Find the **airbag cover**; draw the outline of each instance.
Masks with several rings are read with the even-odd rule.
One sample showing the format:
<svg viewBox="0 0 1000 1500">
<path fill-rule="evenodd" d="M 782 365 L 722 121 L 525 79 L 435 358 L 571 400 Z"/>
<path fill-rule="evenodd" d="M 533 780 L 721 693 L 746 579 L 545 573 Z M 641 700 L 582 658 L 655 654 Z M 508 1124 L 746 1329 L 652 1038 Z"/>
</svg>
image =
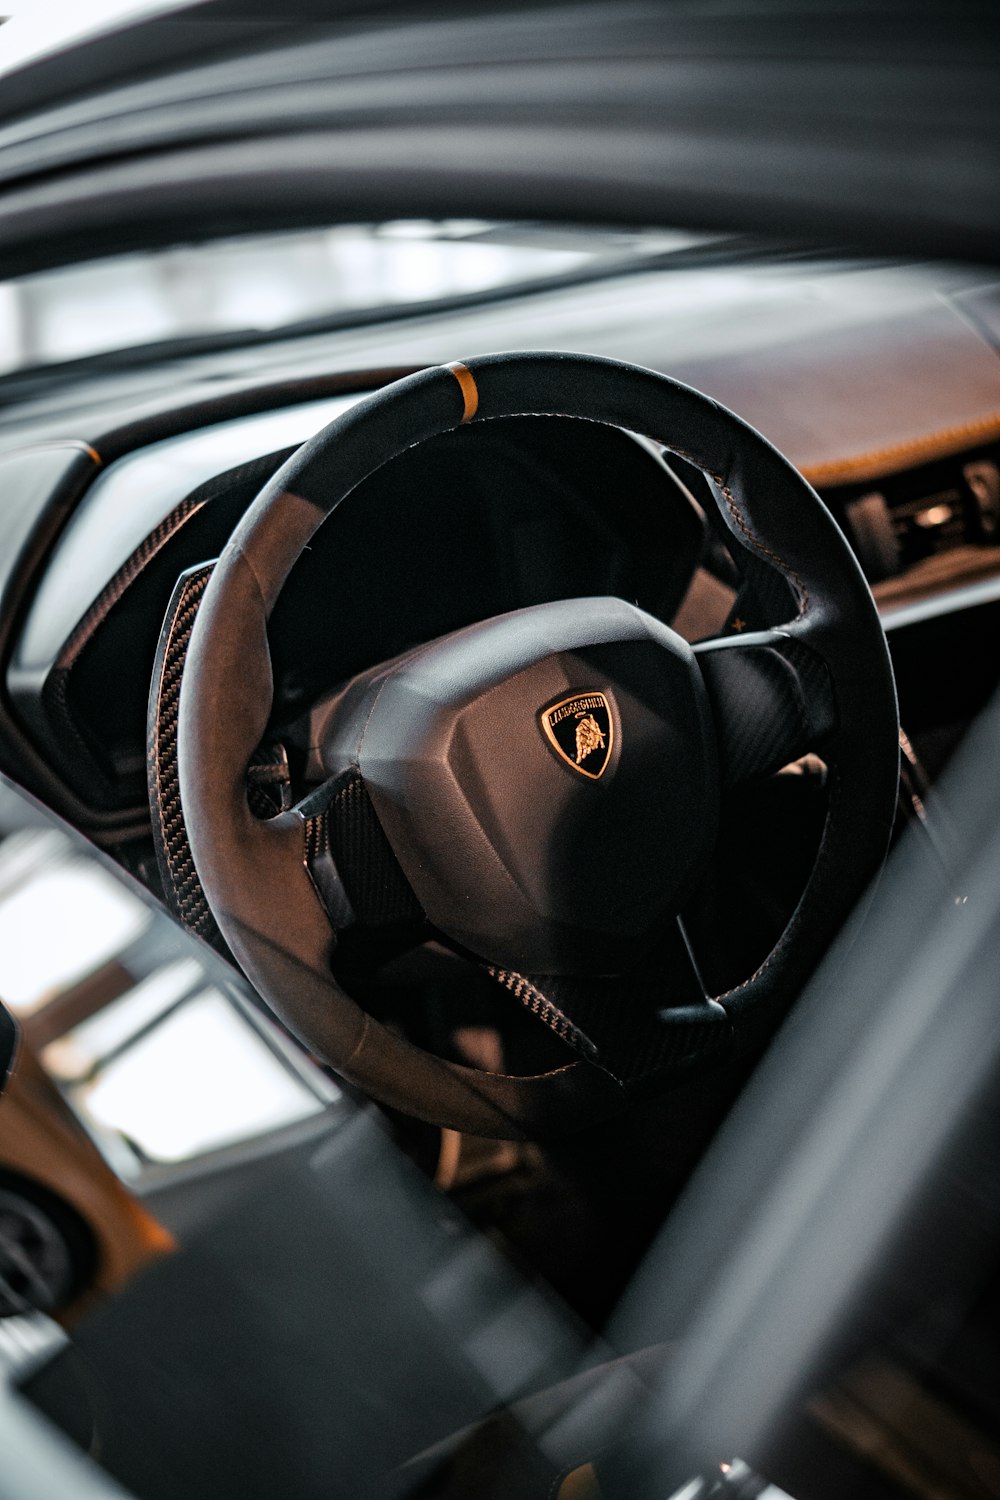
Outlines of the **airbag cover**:
<svg viewBox="0 0 1000 1500">
<path fill-rule="evenodd" d="M 668 912 L 676 910 L 711 849 L 718 818 L 715 734 L 702 680 L 689 646 L 669 628 L 620 599 L 567 600 L 514 612 L 449 635 L 404 657 L 373 685 L 372 702 L 352 705 L 358 767 L 394 853 L 430 920 L 453 940 L 491 962 L 538 972 L 619 972 L 630 965 Z"/>
</svg>

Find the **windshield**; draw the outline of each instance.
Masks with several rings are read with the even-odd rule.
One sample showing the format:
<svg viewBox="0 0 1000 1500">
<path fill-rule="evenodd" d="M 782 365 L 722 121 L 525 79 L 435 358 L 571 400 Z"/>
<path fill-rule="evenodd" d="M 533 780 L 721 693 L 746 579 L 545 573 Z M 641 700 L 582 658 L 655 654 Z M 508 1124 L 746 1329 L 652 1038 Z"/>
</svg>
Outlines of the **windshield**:
<svg viewBox="0 0 1000 1500">
<path fill-rule="evenodd" d="M 462 301 L 600 275 L 704 245 L 720 237 L 683 231 L 594 231 L 466 220 L 409 221 L 349 225 L 182 245 L 106 258 L 14 279 L 0 285 L 0 373 L 177 341 L 256 334 L 313 323 L 351 323 Z"/>
</svg>

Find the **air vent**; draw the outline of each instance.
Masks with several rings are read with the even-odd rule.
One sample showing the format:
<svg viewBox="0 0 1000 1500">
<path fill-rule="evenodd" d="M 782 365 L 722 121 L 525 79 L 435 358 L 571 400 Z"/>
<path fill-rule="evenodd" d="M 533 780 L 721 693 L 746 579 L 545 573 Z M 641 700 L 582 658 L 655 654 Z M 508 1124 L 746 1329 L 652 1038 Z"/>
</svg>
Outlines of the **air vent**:
<svg viewBox="0 0 1000 1500">
<path fill-rule="evenodd" d="M 962 455 L 885 479 L 880 484 L 863 490 L 856 486 L 827 496 L 829 504 L 843 519 L 845 529 L 869 580 L 874 583 L 900 574 L 926 559 L 962 547 L 1000 545 L 1000 452 L 995 448 L 971 455 Z"/>
</svg>

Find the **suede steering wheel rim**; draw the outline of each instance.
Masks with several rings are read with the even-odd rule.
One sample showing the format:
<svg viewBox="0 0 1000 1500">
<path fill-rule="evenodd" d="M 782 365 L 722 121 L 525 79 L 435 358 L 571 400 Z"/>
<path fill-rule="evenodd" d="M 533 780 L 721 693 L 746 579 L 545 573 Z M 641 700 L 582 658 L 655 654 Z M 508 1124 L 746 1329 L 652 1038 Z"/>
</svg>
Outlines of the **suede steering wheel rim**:
<svg viewBox="0 0 1000 1500">
<path fill-rule="evenodd" d="M 759 433 L 710 398 L 655 372 L 604 358 L 558 353 L 491 354 L 421 371 L 365 398 L 297 451 L 262 490 L 232 535 L 204 592 L 185 665 L 179 710 L 178 765 L 183 812 L 195 866 L 219 929 L 260 995 L 309 1048 L 379 1101 L 438 1125 L 496 1136 L 562 1134 L 621 1109 L 631 1097 L 764 1034 L 774 1025 L 883 862 L 894 815 L 898 775 L 898 716 L 887 644 L 869 588 L 841 532 L 809 484 Z M 572 920 L 562 913 L 540 938 L 509 948 L 502 935 L 471 945 L 489 916 L 455 917 L 449 935 L 478 956 L 501 985 L 575 1046 L 576 1059 L 530 1078 L 487 1073 L 440 1059 L 391 1033 L 347 996 L 330 971 L 338 913 L 318 886 L 306 843 L 316 829 L 316 796 L 266 822 L 255 817 L 247 803 L 247 767 L 265 732 L 274 694 L 266 623 L 292 566 L 326 516 L 369 474 L 409 447 L 459 425 L 515 415 L 562 416 L 612 425 L 647 436 L 702 469 L 747 576 L 781 623 L 765 631 L 702 643 L 692 652 L 673 633 L 618 601 L 588 601 L 587 618 L 614 622 L 581 635 L 584 612 L 548 605 L 542 622 L 503 617 L 483 628 L 489 644 L 539 627 L 551 650 L 519 655 L 508 676 L 529 684 L 555 662 L 602 661 L 601 651 L 642 653 L 684 681 L 671 714 L 703 735 L 697 747 L 678 748 L 671 772 L 690 806 L 682 829 L 710 841 L 719 784 L 749 780 L 819 746 L 830 768 L 830 797 L 819 852 L 801 899 L 779 940 L 755 973 L 725 995 L 634 1003 L 627 980 L 608 972 L 629 920 L 588 959 L 595 978 L 572 972 Z M 426 909 L 453 910 L 407 843 L 422 814 L 405 805 L 415 782 L 396 773 L 388 791 L 373 772 L 372 799 L 402 867 Z M 629 747 L 647 733 L 646 766 L 658 764 L 670 723 L 638 728 L 627 683 L 595 692 L 609 714 L 592 728 L 620 729 L 606 781 L 627 787 Z M 426 663 L 389 669 L 366 701 L 364 722 L 386 719 L 393 692 L 422 693 L 405 675 L 428 670 Z M 460 632 L 427 658 L 440 676 L 480 647 Z M 544 755 L 535 701 L 526 707 L 525 754 Z M 591 794 L 571 765 L 556 768 L 569 799 Z M 663 828 L 679 827 L 670 797 L 656 790 Z M 680 851 L 675 862 L 695 866 L 700 855 Z M 612 816 L 614 789 L 597 791 Z M 502 888 L 520 901 L 516 878 Z"/>
</svg>

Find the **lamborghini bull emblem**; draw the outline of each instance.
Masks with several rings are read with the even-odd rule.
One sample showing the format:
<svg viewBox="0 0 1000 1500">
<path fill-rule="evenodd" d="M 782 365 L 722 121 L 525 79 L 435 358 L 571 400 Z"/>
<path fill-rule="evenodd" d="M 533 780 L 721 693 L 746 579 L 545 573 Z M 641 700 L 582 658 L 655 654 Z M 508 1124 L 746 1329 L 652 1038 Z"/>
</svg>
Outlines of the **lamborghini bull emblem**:
<svg viewBox="0 0 1000 1500">
<path fill-rule="evenodd" d="M 586 692 L 561 700 L 540 713 L 540 722 L 549 744 L 561 760 L 584 777 L 595 780 L 601 777 L 609 764 L 614 738 L 614 726 L 610 706 L 605 696 L 598 692 Z"/>
</svg>

